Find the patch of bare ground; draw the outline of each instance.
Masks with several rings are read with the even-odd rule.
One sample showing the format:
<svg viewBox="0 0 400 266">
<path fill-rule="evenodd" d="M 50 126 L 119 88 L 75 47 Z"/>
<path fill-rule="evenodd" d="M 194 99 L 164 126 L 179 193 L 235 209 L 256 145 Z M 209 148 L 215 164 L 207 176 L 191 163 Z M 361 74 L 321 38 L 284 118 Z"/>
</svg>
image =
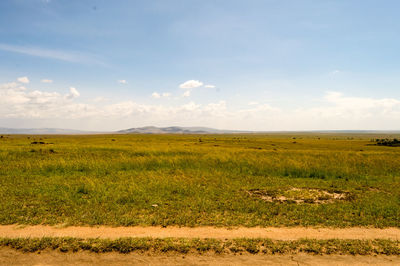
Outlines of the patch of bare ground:
<svg viewBox="0 0 400 266">
<path fill-rule="evenodd" d="M 304 204 L 304 203 L 311 204 L 324 204 L 333 203 L 337 201 L 350 200 L 353 198 L 351 192 L 341 191 L 330 191 L 321 189 L 309 188 L 292 188 L 287 190 L 276 190 L 272 191 L 260 189 L 254 189 L 246 191 L 251 197 L 260 199 L 267 202 L 289 203 Z"/>
<path fill-rule="evenodd" d="M 170 255 L 148 254 L 138 254 L 134 253 L 128 254 L 113 253 L 97 254 L 88 252 L 64 253 L 56 251 L 44 251 L 40 253 L 23 253 L 7 248 L 2 248 L 0 251 L 0 265 L 400 265 L 400 256 L 363 256 L 341 255 L 311 255 L 307 254 L 287 255 L 213 255 L 209 254 L 199 255 Z"/>
<path fill-rule="evenodd" d="M 179 227 L 173 226 L 164 228 L 160 227 L 143 227 L 139 226 L 129 227 L 107 227 L 103 226 L 95 227 L 83 227 L 73 226 L 67 227 L 40 225 L 31 226 L 13 225 L 0 225 L 0 237 L 7 238 L 25 238 L 58 237 L 91 238 L 104 238 L 115 239 L 125 237 L 179 238 L 208 238 L 223 239 L 246 238 L 267 238 L 275 240 L 296 240 L 304 238 L 315 239 L 383 239 L 400 240 L 400 228 L 364 228 L 360 227 L 342 228 L 328 228 L 282 227 L 269 227 L 265 228 L 255 227 L 250 228 L 244 227 L 231 228 L 205 227 Z"/>
</svg>

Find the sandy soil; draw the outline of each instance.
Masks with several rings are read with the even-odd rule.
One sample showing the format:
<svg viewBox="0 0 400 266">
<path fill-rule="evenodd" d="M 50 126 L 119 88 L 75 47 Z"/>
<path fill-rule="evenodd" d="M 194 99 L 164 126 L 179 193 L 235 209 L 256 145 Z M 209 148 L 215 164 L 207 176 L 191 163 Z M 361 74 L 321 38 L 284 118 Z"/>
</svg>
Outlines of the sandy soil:
<svg viewBox="0 0 400 266">
<path fill-rule="evenodd" d="M 116 253 L 96 254 L 87 252 L 67 253 L 63 253 L 56 251 L 46 251 L 39 254 L 35 253 L 22 253 L 8 248 L 4 248 L 0 250 L 0 265 L 254 265 L 353 265 L 400 265 L 400 257 L 390 256 L 362 256 L 340 255 L 331 255 L 327 256 L 300 254 L 298 255 L 200 255 L 187 255 L 183 256 L 165 255 L 120 254 Z"/>
<path fill-rule="evenodd" d="M 400 228 L 387 228 L 383 229 L 371 228 L 306 228 L 302 227 L 284 228 L 276 228 L 272 227 L 268 228 L 247 228 L 241 227 L 232 229 L 209 227 L 196 227 L 192 228 L 186 227 L 169 227 L 165 228 L 159 227 L 106 227 L 102 226 L 98 227 L 57 227 L 40 225 L 32 226 L 8 225 L 2 225 L 0 228 L 0 237 L 7 237 L 11 238 L 24 237 L 66 237 L 89 238 L 108 238 L 113 239 L 123 237 L 145 237 L 164 238 L 168 237 L 189 238 L 210 238 L 225 239 L 246 237 L 247 238 L 267 238 L 279 240 L 294 240 L 302 238 L 323 239 L 377 239 L 375 238 L 385 239 L 400 240 Z"/>
</svg>

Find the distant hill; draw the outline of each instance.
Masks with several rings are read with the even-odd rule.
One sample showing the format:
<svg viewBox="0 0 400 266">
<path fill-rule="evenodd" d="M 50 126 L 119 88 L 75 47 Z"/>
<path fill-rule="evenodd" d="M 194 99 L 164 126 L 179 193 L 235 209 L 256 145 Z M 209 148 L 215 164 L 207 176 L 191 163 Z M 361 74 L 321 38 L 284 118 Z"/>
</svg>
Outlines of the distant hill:
<svg viewBox="0 0 400 266">
<path fill-rule="evenodd" d="M 251 131 L 224 130 L 222 130 L 204 127 L 159 127 L 149 126 L 147 127 L 132 128 L 118 131 L 108 132 L 102 132 L 86 131 L 66 129 L 50 128 L 4 128 L 0 127 L 0 134 L 29 134 L 34 135 L 59 134 L 59 135 L 66 134 L 64 135 L 73 134 L 96 134 L 100 133 L 107 134 L 119 133 L 120 134 L 153 134 L 213 134 L 236 133 L 251 133 Z"/>
<path fill-rule="evenodd" d="M 213 134 L 234 133 L 251 133 L 251 131 L 246 131 L 226 130 L 222 130 L 204 127 L 161 127 L 147 126 L 149 127 L 132 128 L 118 131 L 118 133 L 132 134 L 136 133 L 147 134 Z"/>
<path fill-rule="evenodd" d="M 88 134 L 161 134 L 229 134 L 254 133 L 258 134 L 293 133 L 302 133 L 335 134 L 400 134 L 400 131 L 396 130 L 387 131 L 373 130 L 322 130 L 300 131 L 252 131 L 230 130 L 223 130 L 205 127 L 180 127 L 176 126 L 168 127 L 162 127 L 149 126 L 145 127 L 132 128 L 116 131 L 88 131 L 67 129 L 51 128 L 6 128 L 0 127 L 0 134 L 16 134 L 39 135 L 57 135 Z"/>
<path fill-rule="evenodd" d="M 83 134 L 94 133 L 92 132 L 88 132 L 84 131 L 67 129 L 49 128 L 1 128 L 0 126 L 0 134 L 30 134 L 35 135 L 56 134 Z"/>
</svg>

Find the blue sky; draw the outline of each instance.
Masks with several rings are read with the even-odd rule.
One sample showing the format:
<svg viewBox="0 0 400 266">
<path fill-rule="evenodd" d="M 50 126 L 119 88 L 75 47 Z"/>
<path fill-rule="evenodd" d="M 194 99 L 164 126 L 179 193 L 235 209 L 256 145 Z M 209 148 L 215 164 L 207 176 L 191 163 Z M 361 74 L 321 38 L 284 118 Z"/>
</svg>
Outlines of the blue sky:
<svg viewBox="0 0 400 266">
<path fill-rule="evenodd" d="M 400 129 L 400 52 L 400 21 L 398 14 L 400 2 L 394 1 L 262 0 L 235 1 L 155 0 L 150 1 L 20 0 L 0 0 L 0 127 L 58 127 L 91 130 L 113 130 L 147 125 L 166 126 L 206 126 L 231 129 L 266 130 L 360 129 Z"/>
</svg>

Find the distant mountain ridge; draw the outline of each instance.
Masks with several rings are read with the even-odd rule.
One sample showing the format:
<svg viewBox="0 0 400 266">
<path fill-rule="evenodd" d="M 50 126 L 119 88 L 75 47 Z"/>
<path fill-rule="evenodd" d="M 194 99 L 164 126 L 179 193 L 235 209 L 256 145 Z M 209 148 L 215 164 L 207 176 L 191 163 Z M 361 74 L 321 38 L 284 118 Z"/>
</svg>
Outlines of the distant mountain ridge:
<svg viewBox="0 0 400 266">
<path fill-rule="evenodd" d="M 285 133 L 308 133 L 331 134 L 383 134 L 400 134 L 400 130 L 319 130 L 297 131 L 252 131 L 230 130 L 224 130 L 205 127 L 178 127 L 180 126 L 163 127 L 147 126 L 143 127 L 132 128 L 116 131 L 88 131 L 68 129 L 52 128 L 10 128 L 0 127 L 0 134 L 16 134 L 39 135 L 60 135 L 89 134 L 231 134 L 252 133 L 256 134 Z"/>
<path fill-rule="evenodd" d="M 180 127 L 176 126 L 168 127 L 162 127 L 149 126 L 145 127 L 132 128 L 116 131 L 86 131 L 66 129 L 52 128 L 6 128 L 0 127 L 0 134 L 25 134 L 40 135 L 51 134 L 58 135 L 67 134 L 65 135 L 72 134 L 116 134 L 114 133 L 123 134 L 213 134 L 236 133 L 251 133 L 251 131 L 225 130 L 221 130 L 212 128 L 202 127 Z"/>
<path fill-rule="evenodd" d="M 176 126 L 168 127 L 162 127 L 148 126 L 146 127 L 132 128 L 118 131 L 117 133 L 133 134 L 135 133 L 140 134 L 212 134 L 235 133 L 251 133 L 251 131 L 226 130 L 222 130 L 218 129 L 203 127 L 180 127 Z"/>
</svg>

